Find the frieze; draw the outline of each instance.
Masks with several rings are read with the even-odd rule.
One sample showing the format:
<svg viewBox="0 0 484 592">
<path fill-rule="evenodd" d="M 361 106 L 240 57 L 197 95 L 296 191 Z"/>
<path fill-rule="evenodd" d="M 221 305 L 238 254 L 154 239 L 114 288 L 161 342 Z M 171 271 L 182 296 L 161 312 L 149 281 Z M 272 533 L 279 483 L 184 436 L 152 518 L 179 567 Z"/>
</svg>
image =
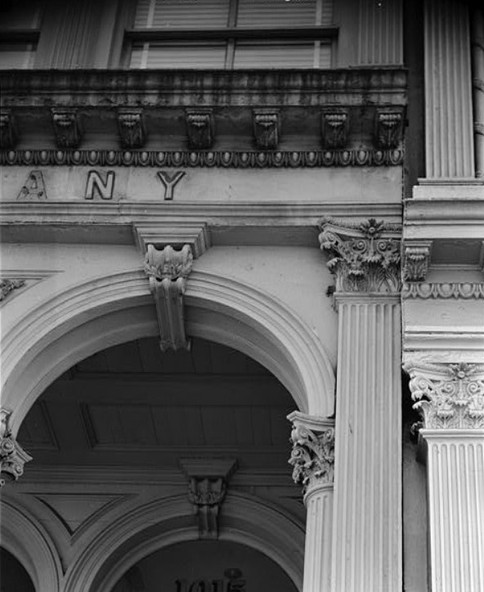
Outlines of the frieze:
<svg viewBox="0 0 484 592">
<path fill-rule="evenodd" d="M 403 368 L 409 373 L 411 379 L 409 384 L 412 398 L 415 402 L 414 406 L 422 415 L 424 428 L 437 429 L 484 429 L 484 366 L 475 364 L 462 363 L 456 364 L 418 364 L 408 363 Z"/>
<path fill-rule="evenodd" d="M 423 282 L 416 284 L 404 284 L 402 291 L 402 298 L 407 299 L 411 298 L 416 299 L 462 299 L 467 300 L 480 299 L 484 299 L 484 283 L 429 283 Z"/>
<path fill-rule="evenodd" d="M 402 165 L 404 154 L 403 149 L 385 150 L 361 149 L 310 151 L 172 151 L 90 150 L 6 150 L 0 151 L 0 166 L 91 166 L 152 167 L 209 167 L 232 168 L 300 168 L 323 167 L 360 167 L 397 166 Z"/>
<path fill-rule="evenodd" d="M 319 236 L 320 247 L 323 252 L 327 252 L 330 258 L 327 264 L 331 272 L 335 275 L 336 283 L 336 292 L 360 292 L 385 294 L 398 292 L 401 286 L 400 269 L 400 244 L 401 226 L 386 224 L 382 221 L 372 219 L 359 223 L 351 224 L 326 218 L 320 222 L 321 232 Z"/>
</svg>

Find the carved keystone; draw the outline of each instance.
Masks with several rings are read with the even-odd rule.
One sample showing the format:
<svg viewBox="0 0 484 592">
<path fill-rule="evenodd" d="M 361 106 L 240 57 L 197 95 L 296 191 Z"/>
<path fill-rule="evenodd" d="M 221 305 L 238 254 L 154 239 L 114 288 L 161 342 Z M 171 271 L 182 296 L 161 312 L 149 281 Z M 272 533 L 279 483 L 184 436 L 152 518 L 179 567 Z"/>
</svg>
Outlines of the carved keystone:
<svg viewBox="0 0 484 592">
<path fill-rule="evenodd" d="M 411 282 L 422 282 L 426 279 L 429 267 L 432 241 L 424 241 L 420 243 L 413 243 L 404 247 L 404 251 L 403 274 L 404 280 Z"/>
<path fill-rule="evenodd" d="M 188 499 L 192 506 L 198 521 L 199 539 L 217 539 L 219 530 L 219 518 L 221 506 L 225 498 L 228 482 L 230 478 L 237 468 L 237 459 L 223 459 L 197 458 L 195 459 L 179 459 L 182 469 L 189 479 L 188 492 Z"/>
<path fill-rule="evenodd" d="M 13 148 L 16 142 L 17 137 L 15 121 L 14 117 L 11 111 L 7 109 L 2 109 L 0 112 L 0 148 L 4 149 Z"/>
<path fill-rule="evenodd" d="M 29 454 L 25 452 L 13 437 L 8 425 L 11 412 L 4 409 L 0 409 L 0 487 L 3 487 L 7 481 L 17 480 L 23 474 L 25 463 L 29 462 L 33 459 Z"/>
<path fill-rule="evenodd" d="M 77 148 L 81 141 L 81 131 L 77 108 L 52 108 L 51 110 L 53 127 L 56 138 L 57 147 L 61 149 L 68 149 Z"/>
<path fill-rule="evenodd" d="M 330 258 L 327 264 L 331 272 L 335 275 L 336 283 L 336 292 L 361 292 L 385 294 L 398 292 L 401 286 L 400 271 L 400 245 L 401 227 L 397 225 L 389 225 L 374 219 L 354 224 L 347 223 L 325 218 L 320 223 L 321 232 L 319 239 L 321 250 L 327 252 Z"/>
<path fill-rule="evenodd" d="M 402 141 L 403 137 L 403 112 L 400 110 L 377 109 L 375 116 L 375 125 L 374 138 L 375 146 L 380 149 L 392 149 L 398 147 Z"/>
<path fill-rule="evenodd" d="M 455 364 L 425 364 L 408 362 L 404 366 L 404 370 L 409 374 L 411 379 L 409 384 L 412 398 L 416 402 L 413 407 L 419 411 L 423 419 L 423 427 L 431 429 L 484 429 L 484 365 L 463 363 Z"/>
<path fill-rule="evenodd" d="M 143 119 L 143 109 L 139 108 L 120 108 L 118 111 L 118 125 L 121 147 L 129 149 L 141 148 L 145 143 L 146 137 Z"/>
<path fill-rule="evenodd" d="M 188 139 L 188 145 L 190 149 L 208 149 L 212 147 L 214 140 L 214 121 L 212 111 L 211 109 L 186 109 L 186 120 Z"/>
<path fill-rule="evenodd" d="M 262 110 L 253 110 L 253 129 L 255 141 L 257 148 L 263 150 L 276 150 L 279 143 L 280 123 L 280 117 L 278 111 L 262 109 Z"/>
<path fill-rule="evenodd" d="M 296 411 L 286 417 L 292 424 L 291 440 L 293 447 L 289 462 L 293 467 L 292 477 L 295 483 L 303 486 L 304 493 L 313 488 L 320 485 L 332 485 L 334 480 L 334 421 L 326 418 L 312 417 Z"/>
<path fill-rule="evenodd" d="M 332 110 L 323 110 L 321 118 L 321 122 L 322 144 L 325 149 L 339 149 L 347 147 L 349 132 L 349 114 L 347 110 L 343 109 Z"/>
<path fill-rule="evenodd" d="M 162 351 L 169 349 L 189 348 L 189 342 L 185 334 L 183 297 L 185 290 L 186 280 L 192 268 L 193 257 L 190 245 L 186 245 L 179 251 L 175 251 L 170 245 L 166 246 L 160 251 L 153 245 L 149 243 L 145 259 L 145 272 L 149 278 L 150 288 L 155 301 L 160 334 L 160 346 Z"/>
</svg>

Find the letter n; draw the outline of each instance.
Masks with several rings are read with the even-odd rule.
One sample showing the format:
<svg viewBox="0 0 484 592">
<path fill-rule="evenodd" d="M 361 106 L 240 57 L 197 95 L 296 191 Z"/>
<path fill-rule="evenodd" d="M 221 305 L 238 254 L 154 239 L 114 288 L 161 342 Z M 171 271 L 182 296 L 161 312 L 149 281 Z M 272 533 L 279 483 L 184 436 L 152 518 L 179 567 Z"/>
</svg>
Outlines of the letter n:
<svg viewBox="0 0 484 592">
<path fill-rule="evenodd" d="M 101 175 L 98 171 L 92 170 L 88 172 L 88 176 L 85 194 L 85 199 L 91 200 L 94 198 L 94 194 L 96 191 L 100 198 L 104 200 L 111 200 L 113 196 L 115 176 L 115 171 L 108 171 L 105 180 L 102 179 Z"/>
</svg>

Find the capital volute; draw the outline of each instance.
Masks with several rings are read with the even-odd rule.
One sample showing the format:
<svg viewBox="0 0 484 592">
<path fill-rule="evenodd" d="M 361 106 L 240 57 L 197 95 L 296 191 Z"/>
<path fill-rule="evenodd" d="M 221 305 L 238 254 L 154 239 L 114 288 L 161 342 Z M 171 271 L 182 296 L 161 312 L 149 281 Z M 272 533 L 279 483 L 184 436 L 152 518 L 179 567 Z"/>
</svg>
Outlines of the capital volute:
<svg viewBox="0 0 484 592">
<path fill-rule="evenodd" d="M 296 484 L 302 485 L 304 494 L 317 487 L 332 485 L 334 480 L 334 421 L 326 418 L 313 417 L 299 412 L 293 412 L 287 418 L 292 424 L 291 441 L 293 447 L 289 462 L 293 467 L 292 477 Z"/>
<path fill-rule="evenodd" d="M 336 283 L 336 293 L 350 293 L 395 294 L 399 292 L 401 288 L 400 260 L 401 226 L 372 219 L 357 223 L 352 223 L 325 218 L 320 223 L 321 232 L 319 236 L 320 247 L 322 251 L 329 255 L 328 267 L 335 277 Z"/>
<path fill-rule="evenodd" d="M 0 487 L 3 487 L 7 481 L 16 480 L 23 474 L 25 463 L 31 461 L 32 457 L 24 451 L 13 436 L 9 427 L 9 417 L 11 413 L 4 409 L 0 409 Z"/>
<path fill-rule="evenodd" d="M 454 364 L 423 364 L 408 362 L 403 367 L 410 376 L 410 389 L 412 398 L 415 402 L 413 407 L 421 413 L 424 429 L 484 429 L 484 364 L 472 364 L 463 362 Z"/>
</svg>

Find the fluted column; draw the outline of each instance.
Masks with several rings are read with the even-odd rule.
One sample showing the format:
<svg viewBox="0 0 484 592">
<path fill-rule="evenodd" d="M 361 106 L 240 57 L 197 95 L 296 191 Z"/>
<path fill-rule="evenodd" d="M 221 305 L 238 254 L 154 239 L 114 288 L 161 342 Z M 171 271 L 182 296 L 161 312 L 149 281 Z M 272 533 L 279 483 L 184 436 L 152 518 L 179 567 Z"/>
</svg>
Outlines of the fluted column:
<svg viewBox="0 0 484 592">
<path fill-rule="evenodd" d="M 426 445 L 431 582 L 431 592 L 481 592 L 484 588 L 484 365 L 466 364 L 422 364 L 417 360 L 404 365 L 411 377 L 410 386 L 413 399 L 417 401 L 414 406 L 422 413 L 423 427 L 419 432 Z"/>
<path fill-rule="evenodd" d="M 402 589 L 401 441 L 400 318 L 399 290 L 400 286 L 400 228 L 372 220 L 352 226 L 325 219 L 320 237 L 321 246 L 331 257 L 328 264 L 336 279 L 335 301 L 339 316 L 335 464 L 333 539 L 332 558 L 332 592 L 385 592 Z"/>
<path fill-rule="evenodd" d="M 295 411 L 287 417 L 293 424 L 291 439 L 294 447 L 289 461 L 293 466 L 293 480 L 303 486 L 304 500 L 307 510 L 303 588 L 303 592 L 329 592 L 331 579 L 331 558 L 333 506 L 334 448 L 334 420 L 312 417 Z"/>
<path fill-rule="evenodd" d="M 473 92 L 474 124 L 475 160 L 475 173 L 477 178 L 484 178 L 484 9 L 475 7 L 471 16 L 472 61 L 472 80 Z"/>
</svg>

